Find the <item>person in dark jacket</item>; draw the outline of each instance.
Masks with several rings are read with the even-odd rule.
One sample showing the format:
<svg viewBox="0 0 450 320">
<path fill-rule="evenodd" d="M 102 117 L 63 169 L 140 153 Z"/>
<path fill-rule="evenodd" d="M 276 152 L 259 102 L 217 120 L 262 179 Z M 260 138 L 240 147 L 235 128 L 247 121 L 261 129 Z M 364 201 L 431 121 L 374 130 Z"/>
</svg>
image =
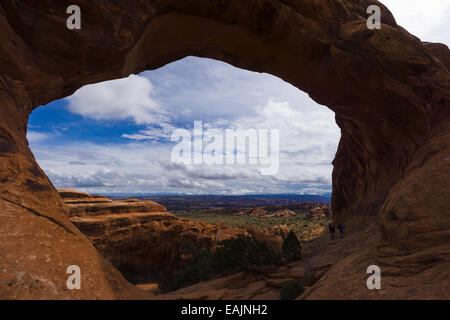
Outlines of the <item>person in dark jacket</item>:
<svg viewBox="0 0 450 320">
<path fill-rule="evenodd" d="M 334 240 L 335 238 L 335 227 L 334 223 L 330 223 L 329 225 L 329 229 L 331 236 L 331 240 Z"/>
<path fill-rule="evenodd" d="M 343 238 L 345 233 L 345 228 L 344 223 L 343 225 L 342 223 L 338 225 L 339 233 L 340 231 L 341 238 Z"/>
</svg>

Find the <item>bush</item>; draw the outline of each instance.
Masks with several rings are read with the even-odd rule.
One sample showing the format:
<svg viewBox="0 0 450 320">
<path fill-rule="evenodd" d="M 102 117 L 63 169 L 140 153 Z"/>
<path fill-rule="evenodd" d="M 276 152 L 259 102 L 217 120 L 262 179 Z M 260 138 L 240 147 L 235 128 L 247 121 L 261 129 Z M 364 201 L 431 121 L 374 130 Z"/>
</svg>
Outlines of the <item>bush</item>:
<svg viewBox="0 0 450 320">
<path fill-rule="evenodd" d="M 214 269 L 212 265 L 212 254 L 209 248 L 205 249 L 200 248 L 194 244 L 189 242 L 182 242 L 181 244 L 182 254 L 189 254 L 192 258 L 194 262 L 185 266 L 181 266 L 182 268 L 174 273 L 172 278 L 172 282 L 167 289 L 170 291 L 178 289 L 187 286 L 192 285 L 201 281 L 210 279 L 211 275 L 214 273 Z"/>
<path fill-rule="evenodd" d="M 299 260 L 301 257 L 301 245 L 294 231 L 291 230 L 284 241 L 283 246 L 283 253 L 286 260 L 290 262 L 291 261 Z"/>
<path fill-rule="evenodd" d="M 281 257 L 273 252 L 269 247 L 266 242 L 259 241 L 251 237 L 245 237 L 240 235 L 240 236 L 222 241 L 217 248 L 215 254 L 215 264 L 217 269 L 227 271 L 253 271 L 258 270 L 261 266 L 275 264 L 280 262 Z"/>
<path fill-rule="evenodd" d="M 266 242 L 259 241 L 251 237 L 238 236 L 237 238 L 233 238 L 221 241 L 218 245 L 215 251 L 198 249 L 195 245 L 189 244 L 183 245 L 184 252 L 188 252 L 193 256 L 192 263 L 175 272 L 173 277 L 172 284 L 167 288 L 171 291 L 219 276 L 241 271 L 257 271 L 261 266 L 275 264 L 281 262 L 281 257 L 273 252 L 269 247 Z"/>
<path fill-rule="evenodd" d="M 282 289 L 280 295 L 282 300 L 293 300 L 297 298 L 299 296 L 305 291 L 303 287 L 300 283 L 301 282 L 297 281 L 293 280 L 285 284 Z"/>
</svg>

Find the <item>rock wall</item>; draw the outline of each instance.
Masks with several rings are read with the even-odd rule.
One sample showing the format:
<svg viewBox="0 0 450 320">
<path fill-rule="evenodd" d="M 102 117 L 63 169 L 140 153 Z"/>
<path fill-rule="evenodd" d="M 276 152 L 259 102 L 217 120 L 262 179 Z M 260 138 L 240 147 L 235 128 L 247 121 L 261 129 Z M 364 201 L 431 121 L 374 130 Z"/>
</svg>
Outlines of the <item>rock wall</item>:
<svg viewBox="0 0 450 320">
<path fill-rule="evenodd" d="M 66 28 L 66 8 L 73 3 L 66 1 L 3 0 L 0 4 L 0 179 L 0 258 L 0 296 L 7 298 L 62 298 L 127 297 L 129 287 L 108 264 L 104 264 L 94 249 L 64 215 L 65 209 L 55 189 L 37 164 L 28 146 L 26 132 L 28 116 L 34 108 L 71 94 L 83 85 L 122 77 L 145 70 L 154 69 L 189 55 L 218 59 L 245 69 L 273 74 L 306 92 L 316 101 L 334 110 L 342 135 L 334 163 L 332 209 L 336 222 L 345 222 L 349 232 L 367 230 L 370 240 L 360 236 L 368 255 L 360 254 L 354 262 L 342 256 L 336 263 L 335 270 L 345 270 L 346 276 L 336 272 L 311 289 L 310 298 L 326 296 L 327 291 L 339 287 L 344 292 L 359 292 L 358 298 L 373 297 L 373 292 L 353 290 L 355 286 L 365 286 L 362 276 L 366 266 L 375 262 L 397 275 L 413 274 L 418 280 L 408 285 L 418 298 L 439 285 L 436 270 L 449 270 L 449 237 L 450 125 L 450 61 L 448 48 L 440 44 L 423 43 L 398 25 L 389 11 L 382 4 L 382 30 L 368 30 L 366 26 L 366 8 L 377 1 L 361 0 L 260 0 L 256 1 L 222 0 L 163 1 L 147 0 L 113 2 L 78 0 L 83 16 L 82 31 L 71 31 Z M 67 292 L 65 285 L 65 266 L 78 263 L 88 278 L 104 279 L 75 292 Z M 390 297 L 401 298 L 401 292 L 394 276 L 388 284 Z M 32 259 L 46 254 L 52 256 L 43 260 Z M 421 283 L 429 284 L 420 291 Z"/>
</svg>

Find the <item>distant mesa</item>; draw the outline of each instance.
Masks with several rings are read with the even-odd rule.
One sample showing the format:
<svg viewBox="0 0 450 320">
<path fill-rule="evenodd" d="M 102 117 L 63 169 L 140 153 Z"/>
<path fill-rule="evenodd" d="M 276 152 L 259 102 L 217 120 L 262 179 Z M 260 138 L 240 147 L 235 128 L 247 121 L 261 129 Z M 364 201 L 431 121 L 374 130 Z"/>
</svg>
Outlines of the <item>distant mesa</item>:
<svg viewBox="0 0 450 320">
<path fill-rule="evenodd" d="M 60 195 L 69 209 L 69 218 L 78 217 L 86 218 L 105 215 L 118 214 L 158 213 L 168 214 L 166 208 L 152 201 L 141 201 L 133 199 L 122 201 L 113 201 L 104 196 L 96 195 L 90 195 L 86 193 L 71 189 L 59 189 L 58 191 Z"/>
<path fill-rule="evenodd" d="M 285 209 L 277 211 L 272 215 L 275 217 L 291 217 L 297 215 L 297 213 L 288 209 Z"/>
<path fill-rule="evenodd" d="M 256 207 L 255 208 L 249 209 L 247 213 L 248 216 L 253 217 L 262 217 L 268 215 L 268 212 L 262 208 Z"/>
<path fill-rule="evenodd" d="M 87 193 L 73 189 L 68 189 L 62 188 L 64 189 L 58 189 L 58 191 L 59 195 L 64 199 L 69 198 L 77 199 L 75 198 L 91 198 L 92 196 Z"/>
<path fill-rule="evenodd" d="M 240 216 L 259 217 L 267 218 L 272 217 L 291 217 L 297 215 L 297 213 L 288 209 L 282 209 L 277 211 L 273 213 L 270 213 L 266 210 L 262 208 L 258 207 L 254 207 L 254 208 L 247 209 L 233 214 L 233 216 Z"/>
<path fill-rule="evenodd" d="M 127 199 L 123 201 L 127 202 L 139 202 L 142 200 L 134 199 Z"/>
<path fill-rule="evenodd" d="M 246 209 L 233 214 L 233 216 L 242 216 L 259 217 L 263 217 L 268 215 L 268 213 L 265 209 L 258 207 L 253 207 L 255 208 Z"/>
</svg>

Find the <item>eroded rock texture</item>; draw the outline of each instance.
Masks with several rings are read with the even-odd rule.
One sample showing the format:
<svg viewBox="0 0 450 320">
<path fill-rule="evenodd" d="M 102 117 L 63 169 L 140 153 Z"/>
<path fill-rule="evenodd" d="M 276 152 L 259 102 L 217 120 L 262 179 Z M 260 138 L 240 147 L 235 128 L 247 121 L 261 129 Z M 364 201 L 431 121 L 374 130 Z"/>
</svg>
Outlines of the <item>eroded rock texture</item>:
<svg viewBox="0 0 450 320">
<path fill-rule="evenodd" d="M 336 120 L 342 131 L 342 137 L 334 163 L 332 210 L 337 222 L 346 222 L 348 233 L 360 236 L 348 250 L 334 251 L 325 246 L 316 253 L 329 258 L 330 269 L 319 282 L 304 294 L 309 298 L 406 298 L 449 297 L 449 198 L 450 165 L 449 130 L 450 61 L 448 47 L 439 44 L 423 43 L 396 24 L 390 12 L 382 6 L 382 30 L 366 29 L 366 8 L 375 0 L 210 0 L 76 1 L 82 10 L 82 31 L 71 31 L 66 28 L 66 9 L 73 1 L 2 0 L 0 4 L 0 196 L 0 296 L 7 298 L 124 298 L 133 295 L 133 290 L 93 248 L 64 215 L 65 209 L 56 191 L 35 161 L 26 141 L 27 116 L 34 108 L 70 94 L 85 84 L 122 77 L 145 70 L 157 68 L 188 55 L 214 58 L 245 69 L 274 74 L 306 92 L 315 100 L 336 112 Z M 73 263 L 80 266 L 87 281 L 80 292 L 68 292 L 65 286 L 65 268 Z M 384 272 L 383 290 L 371 293 L 365 288 L 366 266 L 377 263 Z"/>
</svg>

